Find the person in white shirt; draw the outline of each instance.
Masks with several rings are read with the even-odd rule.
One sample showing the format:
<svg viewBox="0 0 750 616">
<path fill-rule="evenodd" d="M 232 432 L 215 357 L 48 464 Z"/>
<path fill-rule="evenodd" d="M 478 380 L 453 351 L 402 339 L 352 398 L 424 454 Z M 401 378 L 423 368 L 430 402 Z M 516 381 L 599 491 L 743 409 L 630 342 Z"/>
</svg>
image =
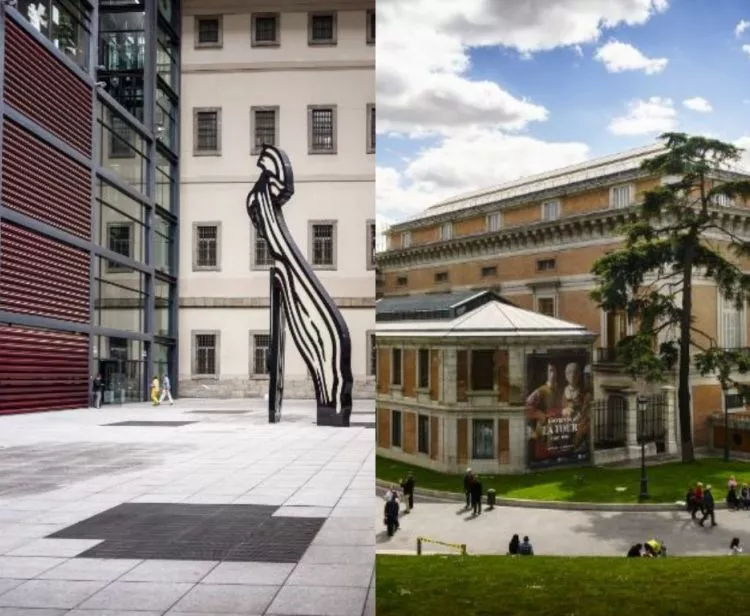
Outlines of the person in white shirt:
<svg viewBox="0 0 750 616">
<path fill-rule="evenodd" d="M 162 380 L 161 395 L 159 403 L 163 403 L 165 401 L 165 397 L 169 399 L 170 405 L 174 405 L 174 401 L 171 395 L 171 385 L 170 380 L 167 374 L 165 374 Z"/>
</svg>

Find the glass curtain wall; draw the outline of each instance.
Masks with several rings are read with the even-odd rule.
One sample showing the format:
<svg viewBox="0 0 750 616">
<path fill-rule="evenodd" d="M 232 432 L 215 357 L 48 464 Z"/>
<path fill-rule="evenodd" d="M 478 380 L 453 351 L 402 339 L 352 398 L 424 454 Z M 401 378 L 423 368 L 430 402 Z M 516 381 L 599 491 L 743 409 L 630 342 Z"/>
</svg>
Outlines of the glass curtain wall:
<svg viewBox="0 0 750 616">
<path fill-rule="evenodd" d="M 106 387 L 104 403 L 117 403 L 147 399 L 149 382 L 155 376 L 170 375 L 173 392 L 177 393 L 177 268 L 179 112 L 179 2 L 175 0 L 100 0 L 96 75 L 100 90 L 96 107 L 98 164 L 94 208 L 96 254 L 92 260 L 94 312 L 91 322 L 96 332 L 93 349 L 96 370 L 103 375 Z"/>
</svg>

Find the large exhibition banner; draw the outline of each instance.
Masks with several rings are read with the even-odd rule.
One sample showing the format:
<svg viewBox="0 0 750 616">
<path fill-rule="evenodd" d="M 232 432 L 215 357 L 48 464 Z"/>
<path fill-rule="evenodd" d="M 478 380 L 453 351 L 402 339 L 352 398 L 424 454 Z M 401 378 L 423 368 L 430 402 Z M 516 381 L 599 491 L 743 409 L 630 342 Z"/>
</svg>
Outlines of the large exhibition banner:
<svg viewBox="0 0 750 616">
<path fill-rule="evenodd" d="M 528 467 L 534 469 L 589 462 L 591 458 L 590 447 L 590 418 L 593 389 L 587 352 L 580 349 L 569 349 L 547 354 L 530 354 L 527 359 L 527 388 L 525 408 L 528 425 Z"/>
</svg>

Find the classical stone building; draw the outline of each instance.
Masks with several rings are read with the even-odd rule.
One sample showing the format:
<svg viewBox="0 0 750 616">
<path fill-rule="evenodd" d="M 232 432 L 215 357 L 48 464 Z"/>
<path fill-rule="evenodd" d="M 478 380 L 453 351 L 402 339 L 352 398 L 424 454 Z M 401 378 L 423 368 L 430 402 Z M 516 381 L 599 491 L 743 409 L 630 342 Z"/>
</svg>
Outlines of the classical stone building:
<svg viewBox="0 0 750 616">
<path fill-rule="evenodd" d="M 292 235 L 342 312 L 351 333 L 355 397 L 373 397 L 374 382 L 375 196 L 375 0 L 273 0 L 265 2 L 186 0 L 183 5 L 182 105 L 183 111 L 181 190 L 183 221 L 180 246 L 180 382 L 182 395 L 215 396 L 257 396 L 267 393 L 266 353 L 269 343 L 269 255 L 263 239 L 256 236 L 246 211 L 245 199 L 257 176 L 256 162 L 261 143 L 273 144 L 287 151 L 294 169 L 296 195 L 283 208 Z M 285 383 L 286 397 L 313 397 L 313 387 L 302 359 L 288 338 Z"/>
<path fill-rule="evenodd" d="M 377 309 L 377 450 L 379 454 L 448 472 L 461 472 L 468 466 L 480 473 L 522 472 L 526 469 L 591 461 L 593 446 L 589 417 L 592 392 L 586 378 L 594 335 L 582 326 L 520 308 L 488 291 L 463 291 L 447 293 L 380 299 Z M 543 422 L 529 414 L 538 412 L 547 414 Z"/>
<path fill-rule="evenodd" d="M 598 258 L 622 245 L 617 230 L 621 224 L 634 218 L 634 209 L 645 191 L 669 179 L 646 175 L 640 167 L 643 160 L 663 150 L 656 144 L 450 199 L 431 207 L 409 219 L 393 225 L 387 230 L 387 250 L 378 254 L 379 290 L 384 298 L 447 291 L 493 289 L 520 307 L 580 324 L 598 336 L 592 364 L 597 398 L 631 399 L 634 389 L 654 393 L 623 374 L 614 351 L 615 344 L 627 333 L 629 325 L 622 314 L 604 313 L 589 297 L 595 281 L 590 269 Z M 693 283 L 695 326 L 717 345 L 735 348 L 746 348 L 750 314 L 723 300 L 712 281 L 698 274 Z M 724 396 L 715 378 L 691 375 L 692 418 L 695 442 L 698 447 L 710 444 L 710 415 L 723 407 Z M 712 210 L 721 225 L 750 240 L 750 213 L 746 203 L 721 199 Z M 736 172 L 717 171 L 712 174 L 713 183 L 744 176 Z M 750 273 L 750 259 L 739 264 Z"/>
</svg>

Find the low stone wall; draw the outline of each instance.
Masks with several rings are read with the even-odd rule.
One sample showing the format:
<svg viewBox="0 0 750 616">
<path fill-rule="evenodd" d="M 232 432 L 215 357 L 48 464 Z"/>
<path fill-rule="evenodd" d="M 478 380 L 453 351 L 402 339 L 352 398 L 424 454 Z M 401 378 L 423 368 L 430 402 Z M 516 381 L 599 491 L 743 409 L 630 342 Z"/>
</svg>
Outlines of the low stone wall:
<svg viewBox="0 0 750 616">
<path fill-rule="evenodd" d="M 263 398 L 268 392 L 268 380 L 262 379 L 252 379 L 228 378 L 226 379 L 181 379 L 179 383 L 179 393 L 180 397 L 203 398 Z M 314 399 L 315 395 L 312 381 L 307 378 L 285 379 L 284 397 L 288 399 Z M 373 399 L 375 395 L 375 378 L 359 379 L 355 378 L 354 383 L 353 395 L 354 399 Z"/>
</svg>

